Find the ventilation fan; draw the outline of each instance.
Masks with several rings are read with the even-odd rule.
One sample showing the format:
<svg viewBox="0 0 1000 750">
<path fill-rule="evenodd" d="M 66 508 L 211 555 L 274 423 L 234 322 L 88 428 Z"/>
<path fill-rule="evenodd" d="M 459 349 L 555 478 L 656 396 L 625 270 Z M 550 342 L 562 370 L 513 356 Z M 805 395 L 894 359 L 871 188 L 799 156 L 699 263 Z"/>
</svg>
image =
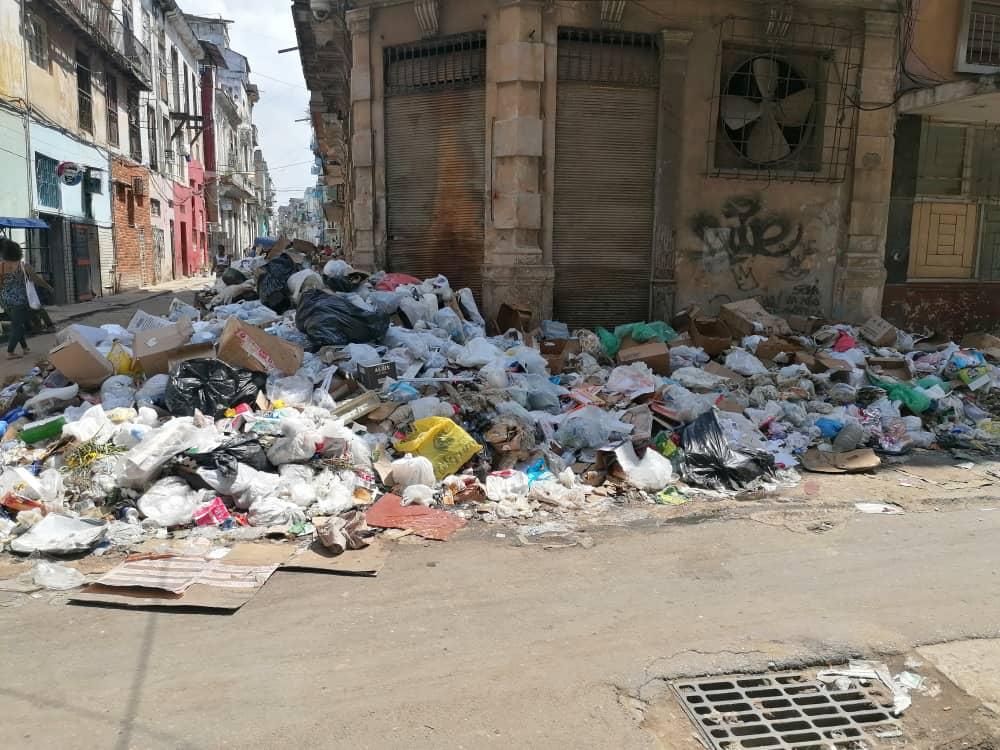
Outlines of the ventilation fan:
<svg viewBox="0 0 1000 750">
<path fill-rule="evenodd" d="M 758 165 L 766 165 L 786 159 L 797 151 L 808 141 L 816 98 L 816 91 L 801 74 L 780 58 L 762 55 L 751 58 L 735 69 L 726 83 L 722 98 L 720 115 L 727 135 L 731 143 L 744 158 Z"/>
</svg>

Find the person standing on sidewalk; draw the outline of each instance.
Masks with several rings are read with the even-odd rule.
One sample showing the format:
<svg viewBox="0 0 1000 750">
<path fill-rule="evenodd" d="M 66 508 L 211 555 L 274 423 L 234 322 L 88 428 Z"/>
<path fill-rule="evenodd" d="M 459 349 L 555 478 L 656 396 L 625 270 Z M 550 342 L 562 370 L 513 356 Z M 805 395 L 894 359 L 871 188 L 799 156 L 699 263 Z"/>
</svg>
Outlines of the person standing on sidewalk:
<svg viewBox="0 0 1000 750">
<path fill-rule="evenodd" d="M 0 303 L 10 316 L 11 326 L 8 338 L 7 350 L 9 360 L 23 356 L 16 353 L 16 348 L 19 343 L 26 354 L 30 352 L 26 339 L 26 332 L 31 313 L 27 292 L 27 283 L 29 279 L 39 286 L 51 290 L 51 286 L 23 261 L 23 252 L 19 244 L 4 237 L 0 242 Z"/>
</svg>

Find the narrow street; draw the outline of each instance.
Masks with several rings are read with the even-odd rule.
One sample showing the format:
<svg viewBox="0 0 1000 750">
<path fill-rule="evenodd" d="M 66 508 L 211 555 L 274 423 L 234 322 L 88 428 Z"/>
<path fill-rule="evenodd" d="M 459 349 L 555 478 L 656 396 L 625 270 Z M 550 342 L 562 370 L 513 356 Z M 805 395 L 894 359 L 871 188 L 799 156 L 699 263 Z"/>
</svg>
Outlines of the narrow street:
<svg viewBox="0 0 1000 750">
<path fill-rule="evenodd" d="M 680 722 L 659 726 L 658 737 L 643 727 L 629 694 L 657 702 L 657 678 L 840 662 L 850 657 L 906 653 L 921 645 L 1000 636 L 996 544 L 1000 518 L 995 508 L 880 517 L 859 515 L 826 535 L 799 534 L 747 521 L 608 530 L 597 535 L 592 549 L 518 548 L 479 526 L 463 532 L 448 543 L 399 543 L 377 579 L 279 573 L 254 599 L 233 616 L 131 611 L 65 605 L 63 596 L 49 592 L 16 608 L 0 608 L 0 642 L 8 678 L 0 688 L 7 710 L 2 733 L 4 747 L 58 748 L 72 746 L 136 748 L 415 747 L 690 748 L 690 726 Z M 905 747 L 960 748 L 962 738 L 999 737 L 986 711 L 974 723 L 952 726 L 945 699 L 915 703 L 903 722 L 935 716 L 938 740 Z M 996 667 L 996 646 L 976 641 L 952 667 L 952 679 L 974 678 L 983 658 Z M 980 699 L 1000 702 L 992 667 L 985 670 L 995 692 Z"/>
</svg>

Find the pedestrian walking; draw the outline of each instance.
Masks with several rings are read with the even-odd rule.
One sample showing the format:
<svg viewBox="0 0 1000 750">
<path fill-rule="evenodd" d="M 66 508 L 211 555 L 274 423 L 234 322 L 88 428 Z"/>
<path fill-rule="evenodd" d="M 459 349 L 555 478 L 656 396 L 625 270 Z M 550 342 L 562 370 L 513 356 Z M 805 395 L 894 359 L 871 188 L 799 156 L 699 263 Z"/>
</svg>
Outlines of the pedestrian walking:
<svg viewBox="0 0 1000 750">
<path fill-rule="evenodd" d="M 9 359 L 15 359 L 23 355 L 15 353 L 16 348 L 19 343 L 25 354 L 30 352 L 26 339 L 27 328 L 32 312 L 29 302 L 28 289 L 28 281 L 51 291 L 51 286 L 24 261 L 22 247 L 16 242 L 3 237 L 0 241 L 0 303 L 7 312 L 11 321 L 7 350 Z"/>
</svg>

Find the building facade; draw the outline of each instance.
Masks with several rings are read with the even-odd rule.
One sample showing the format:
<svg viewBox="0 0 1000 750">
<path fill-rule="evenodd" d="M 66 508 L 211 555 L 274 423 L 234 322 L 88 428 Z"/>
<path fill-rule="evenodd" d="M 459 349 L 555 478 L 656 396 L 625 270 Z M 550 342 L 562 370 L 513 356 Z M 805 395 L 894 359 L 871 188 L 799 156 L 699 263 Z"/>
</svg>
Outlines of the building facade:
<svg viewBox="0 0 1000 750">
<path fill-rule="evenodd" d="M 897 91 L 898 3 L 884 0 L 810 0 L 767 2 L 740 0 L 611 0 L 555 3 L 542 0 L 417 0 L 413 2 L 297 0 L 292 5 L 306 81 L 313 93 L 313 123 L 320 145 L 332 216 L 343 219 L 345 252 L 353 264 L 427 275 L 444 272 L 455 286 L 471 286 L 490 316 L 501 302 L 515 302 L 575 325 L 605 325 L 668 316 L 693 303 L 711 313 L 727 301 L 756 296 L 777 312 L 816 314 L 858 320 L 881 311 L 885 269 L 883 260 L 893 155 L 893 102 Z"/>
<path fill-rule="evenodd" d="M 1000 3 L 980 0 L 919 0 L 901 21 L 913 42 L 904 60 L 896 117 L 895 154 L 885 264 L 888 277 L 885 292 L 885 316 L 902 326 L 951 333 L 979 329 L 994 330 L 1000 322 L 1000 128 L 1000 33 Z"/>
</svg>

